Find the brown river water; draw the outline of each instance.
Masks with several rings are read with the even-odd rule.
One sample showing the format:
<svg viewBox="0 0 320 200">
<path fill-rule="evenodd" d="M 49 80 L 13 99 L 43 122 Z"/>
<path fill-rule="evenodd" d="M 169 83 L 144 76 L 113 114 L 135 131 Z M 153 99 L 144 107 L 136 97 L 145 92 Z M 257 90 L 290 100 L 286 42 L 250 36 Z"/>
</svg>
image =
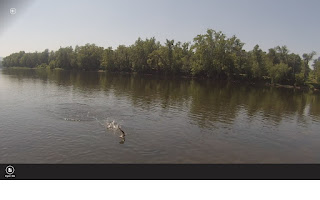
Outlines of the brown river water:
<svg viewBox="0 0 320 200">
<path fill-rule="evenodd" d="M 110 74 L 102 72 L 79 72 L 20 69 L 1 69 L 0 74 L 0 163 L 160 163 L 205 163 L 209 164 L 224 163 L 320 163 L 320 94 L 283 88 L 261 87 L 244 84 L 221 82 L 209 80 L 197 80 L 151 76 Z M 118 127 L 126 133 L 121 132 Z"/>
</svg>

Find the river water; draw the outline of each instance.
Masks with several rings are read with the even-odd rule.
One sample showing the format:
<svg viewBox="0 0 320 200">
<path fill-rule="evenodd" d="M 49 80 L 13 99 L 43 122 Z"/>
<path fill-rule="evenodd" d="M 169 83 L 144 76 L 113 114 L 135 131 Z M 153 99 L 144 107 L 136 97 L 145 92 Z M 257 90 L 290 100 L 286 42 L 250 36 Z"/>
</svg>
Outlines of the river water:
<svg viewBox="0 0 320 200">
<path fill-rule="evenodd" d="M 2 69 L 0 73 L 0 163 L 198 163 L 320 163 L 320 95 L 289 89 L 255 86 L 245 84 L 220 82 L 205 80 L 196 80 L 147 76 L 110 74 L 102 72 L 78 72 L 19 69 Z M 116 127 L 120 126 L 125 135 Z"/>
</svg>

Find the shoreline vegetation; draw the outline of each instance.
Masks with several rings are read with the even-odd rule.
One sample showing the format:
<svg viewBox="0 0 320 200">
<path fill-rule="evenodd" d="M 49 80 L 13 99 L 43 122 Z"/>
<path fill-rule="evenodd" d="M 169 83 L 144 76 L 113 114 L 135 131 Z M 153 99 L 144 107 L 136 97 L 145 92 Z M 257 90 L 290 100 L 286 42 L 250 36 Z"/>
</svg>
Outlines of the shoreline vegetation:
<svg viewBox="0 0 320 200">
<path fill-rule="evenodd" d="M 291 53 L 286 46 L 279 46 L 270 49 L 266 52 L 260 49 L 259 45 L 256 45 L 253 50 L 247 51 L 243 49 L 244 43 L 235 36 L 227 37 L 224 33 L 208 29 L 206 33 L 198 35 L 194 38 L 192 43 L 188 42 L 182 43 L 167 39 L 164 45 L 163 45 L 153 37 L 144 39 L 138 38 L 132 46 L 119 45 L 116 49 L 99 47 L 94 44 L 86 44 L 85 46 L 67 47 L 61 47 L 56 51 L 50 51 L 47 49 L 42 52 L 27 53 L 23 51 L 9 55 L 2 60 L 3 67 L 10 68 L 28 68 L 66 70 L 74 70 L 125 73 L 150 74 L 154 74 L 168 76 L 176 76 L 205 79 L 224 80 L 239 82 L 245 81 L 253 84 L 263 82 L 264 84 L 278 87 L 297 88 L 297 89 L 306 88 L 316 90 L 320 90 L 320 57 L 312 62 L 313 70 L 309 65 L 317 52 L 306 53 L 302 55 Z"/>
<path fill-rule="evenodd" d="M 219 80 L 210 79 L 203 77 L 188 76 L 180 75 L 165 75 L 165 76 L 161 74 L 140 74 L 136 72 L 109 72 L 105 70 L 99 70 L 97 71 L 85 71 L 87 72 L 91 72 L 108 73 L 122 75 L 137 75 L 148 76 L 152 76 L 156 78 L 167 78 L 170 80 L 176 78 L 195 80 L 203 81 L 204 80 L 211 80 L 220 82 L 226 82 L 224 83 L 230 82 L 234 84 L 240 83 L 248 85 L 257 86 L 265 86 L 269 87 L 282 88 L 298 90 L 306 91 L 311 89 L 314 92 L 320 92 L 319 87 L 320 89 L 320 85 L 316 84 L 313 86 L 308 84 L 300 86 L 296 85 L 287 85 L 275 83 L 272 84 L 267 81 L 251 82 L 253 81 L 247 80 L 235 80 L 237 79 L 231 80 L 223 80 L 217 79 Z M 24 67 L 11 67 L 6 69 L 21 70 L 39 70 L 60 71 L 65 71 L 76 72 L 80 70 L 65 70 L 61 68 L 55 68 L 53 69 L 40 67 L 36 68 Z"/>
</svg>

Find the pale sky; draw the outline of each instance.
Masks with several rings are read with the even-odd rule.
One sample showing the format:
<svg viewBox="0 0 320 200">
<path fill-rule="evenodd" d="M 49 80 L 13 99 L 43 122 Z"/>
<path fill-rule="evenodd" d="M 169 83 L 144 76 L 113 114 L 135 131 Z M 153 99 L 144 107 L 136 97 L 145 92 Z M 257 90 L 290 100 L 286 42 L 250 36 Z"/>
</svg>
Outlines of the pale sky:
<svg viewBox="0 0 320 200">
<path fill-rule="evenodd" d="M 7 20 L 6 26 L 0 32 L 0 58 L 21 50 L 28 52 L 41 51 L 47 48 L 51 50 L 56 50 L 60 47 L 80 45 L 91 43 L 105 47 L 111 46 L 116 47 L 121 44 L 132 45 L 138 37 L 144 38 L 155 36 L 157 40 L 163 43 L 167 39 L 173 39 L 184 42 L 191 41 L 198 34 L 204 34 L 208 28 L 224 32 L 229 37 L 235 34 L 245 45 L 245 49 L 250 51 L 257 43 L 265 51 L 279 45 L 287 45 L 290 51 L 301 54 L 316 51 L 320 57 L 320 21 L 320 0 L 160 0 L 54 0 L 35 0 L 31 5 L 17 9 L 16 15 L 10 15 L 9 10 L 0 12 L 7 12 L 7 17 L 2 18 L 2 24 Z"/>
</svg>

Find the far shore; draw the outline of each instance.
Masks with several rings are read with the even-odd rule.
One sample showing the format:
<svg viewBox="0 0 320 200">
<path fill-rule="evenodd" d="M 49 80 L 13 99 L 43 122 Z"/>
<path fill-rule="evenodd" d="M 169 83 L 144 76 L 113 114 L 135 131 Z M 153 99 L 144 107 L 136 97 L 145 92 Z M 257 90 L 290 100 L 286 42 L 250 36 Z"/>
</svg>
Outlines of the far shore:
<svg viewBox="0 0 320 200">
<path fill-rule="evenodd" d="M 101 69 L 97 71 L 84 71 L 87 72 L 110 73 L 117 74 L 129 74 L 127 75 L 133 74 L 137 74 L 145 76 L 169 77 L 173 78 L 177 77 L 185 79 L 206 80 L 213 80 L 230 82 L 235 83 L 243 83 L 251 85 L 274 87 L 275 88 L 282 88 L 298 90 L 305 91 L 319 92 L 320 90 L 320 85 L 315 83 L 309 83 L 306 85 L 301 86 L 291 85 L 279 84 L 277 83 L 273 84 L 269 82 L 260 82 L 262 81 L 257 82 L 245 80 L 238 80 L 240 79 L 234 80 L 222 80 L 205 77 L 188 76 L 184 75 L 168 75 L 153 73 L 147 73 L 127 72 L 109 72 L 106 70 L 101 70 Z M 43 68 L 37 67 L 39 68 L 21 67 L 12 67 L 6 68 L 6 67 L 2 69 L 26 70 L 40 70 L 61 71 L 72 71 L 77 72 L 81 70 L 67 70 L 60 68 L 48 69 L 50 68 Z"/>
</svg>

